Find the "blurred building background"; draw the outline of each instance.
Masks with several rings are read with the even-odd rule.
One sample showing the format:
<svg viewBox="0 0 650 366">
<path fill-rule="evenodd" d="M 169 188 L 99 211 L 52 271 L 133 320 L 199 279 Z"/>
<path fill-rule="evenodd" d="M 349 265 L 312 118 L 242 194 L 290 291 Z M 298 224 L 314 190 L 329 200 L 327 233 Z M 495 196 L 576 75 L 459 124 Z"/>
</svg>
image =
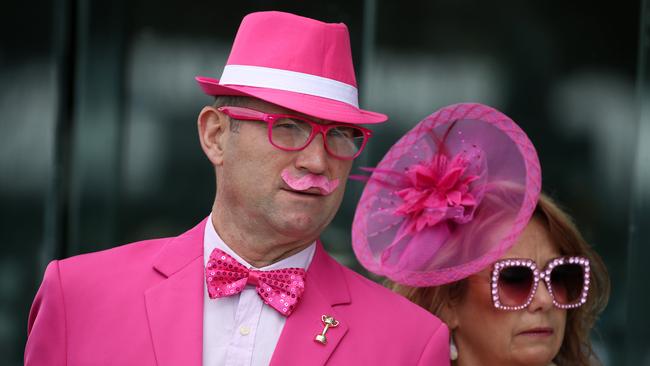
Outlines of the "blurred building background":
<svg viewBox="0 0 650 366">
<path fill-rule="evenodd" d="M 650 0 L 625 0 L 620 2 L 499 0 L 495 1 L 445 0 L 403 2 L 386 0 L 301 2 L 291 1 L 57 0 L 3 2 L 0 20 L 0 350 L 3 365 L 21 365 L 29 307 L 48 260 L 103 249 L 139 239 L 180 234 L 209 214 L 215 190 L 213 172 L 197 141 L 196 117 L 201 107 L 211 102 L 192 80 L 195 75 L 219 76 L 241 18 L 250 11 L 276 9 L 349 25 L 363 107 L 388 113 L 390 122 L 375 129 L 376 134 L 357 166 L 375 165 L 390 145 L 420 120 L 443 105 L 463 101 L 481 102 L 500 109 L 520 124 L 538 148 L 543 169 L 544 189 L 564 205 L 608 265 L 613 285 L 610 303 L 592 336 L 605 365 L 650 365 L 650 269 L 645 263 L 650 257 Z M 351 182 L 341 210 L 324 236 L 329 249 L 340 261 L 363 273 L 351 253 L 349 229 L 362 184 Z"/>
</svg>

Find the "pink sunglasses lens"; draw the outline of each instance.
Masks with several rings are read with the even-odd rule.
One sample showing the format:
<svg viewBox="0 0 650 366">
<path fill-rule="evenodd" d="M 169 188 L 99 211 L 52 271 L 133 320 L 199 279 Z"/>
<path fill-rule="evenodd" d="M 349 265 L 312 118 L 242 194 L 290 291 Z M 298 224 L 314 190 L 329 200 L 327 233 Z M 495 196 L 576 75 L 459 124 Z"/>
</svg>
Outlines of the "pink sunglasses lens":
<svg viewBox="0 0 650 366">
<path fill-rule="evenodd" d="M 555 266 L 551 272 L 551 285 L 555 301 L 563 305 L 567 305 L 574 304 L 580 301 L 584 283 L 584 271 L 582 266 L 578 264 L 567 263 Z"/>
<path fill-rule="evenodd" d="M 529 296 L 533 286 L 534 280 L 534 276 L 533 272 L 529 267 L 523 266 L 512 266 L 503 268 L 500 272 L 497 286 L 499 295 L 499 299 L 502 305 L 509 306 L 517 306 L 525 304 Z"/>
</svg>

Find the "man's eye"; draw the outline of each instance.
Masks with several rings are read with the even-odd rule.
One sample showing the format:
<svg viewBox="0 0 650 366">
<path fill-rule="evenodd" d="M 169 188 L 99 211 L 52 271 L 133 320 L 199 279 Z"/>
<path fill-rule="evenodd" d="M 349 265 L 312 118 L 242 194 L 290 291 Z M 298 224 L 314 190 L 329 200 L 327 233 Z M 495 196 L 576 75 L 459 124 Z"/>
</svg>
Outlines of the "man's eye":
<svg viewBox="0 0 650 366">
<path fill-rule="evenodd" d="M 277 121 L 273 124 L 274 129 L 275 128 L 292 129 L 300 128 L 299 127 L 299 126 L 295 121 L 288 119 L 282 119 Z"/>
<path fill-rule="evenodd" d="M 355 133 L 354 133 L 353 129 L 349 128 L 341 127 L 343 128 L 334 128 L 329 131 L 329 135 L 333 137 L 342 138 L 354 138 Z"/>
</svg>

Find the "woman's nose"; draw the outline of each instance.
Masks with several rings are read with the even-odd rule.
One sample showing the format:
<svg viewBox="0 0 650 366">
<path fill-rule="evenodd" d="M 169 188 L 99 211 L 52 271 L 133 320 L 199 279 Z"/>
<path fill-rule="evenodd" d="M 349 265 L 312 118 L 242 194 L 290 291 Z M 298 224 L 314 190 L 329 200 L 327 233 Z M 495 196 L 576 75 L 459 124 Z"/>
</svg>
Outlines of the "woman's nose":
<svg viewBox="0 0 650 366">
<path fill-rule="evenodd" d="M 549 292 L 547 283 L 543 280 L 540 280 L 536 291 L 529 306 L 528 305 L 528 310 L 534 312 L 539 310 L 544 311 L 548 310 L 553 307 L 553 298 L 550 292 Z"/>
</svg>

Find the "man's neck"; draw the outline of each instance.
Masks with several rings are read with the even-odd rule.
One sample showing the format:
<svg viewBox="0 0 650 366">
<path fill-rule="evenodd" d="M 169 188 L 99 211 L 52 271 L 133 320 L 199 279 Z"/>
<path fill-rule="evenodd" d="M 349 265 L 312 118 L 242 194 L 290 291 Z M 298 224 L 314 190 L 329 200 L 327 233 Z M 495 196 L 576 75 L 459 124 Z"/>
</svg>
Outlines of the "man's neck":
<svg viewBox="0 0 650 366">
<path fill-rule="evenodd" d="M 281 237 L 276 232 L 266 232 L 260 231 L 260 227 L 248 220 L 228 220 L 235 215 L 222 214 L 215 206 L 212 211 L 212 224 L 219 236 L 232 250 L 249 264 L 256 268 L 262 268 L 289 257 L 303 250 L 316 240 L 316 237 L 297 240 L 290 238 Z"/>
</svg>

